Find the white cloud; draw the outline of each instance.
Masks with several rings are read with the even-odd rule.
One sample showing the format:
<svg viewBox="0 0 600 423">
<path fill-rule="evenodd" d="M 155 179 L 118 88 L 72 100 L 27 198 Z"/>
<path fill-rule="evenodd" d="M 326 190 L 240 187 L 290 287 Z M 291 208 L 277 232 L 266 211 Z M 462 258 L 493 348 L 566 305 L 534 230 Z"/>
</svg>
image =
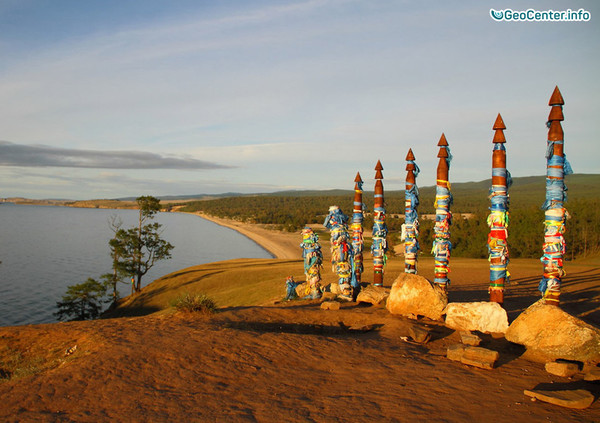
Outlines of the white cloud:
<svg viewBox="0 0 600 423">
<path fill-rule="evenodd" d="M 219 164 L 187 157 L 168 156 L 138 151 L 106 151 L 75 149 L 58 148 L 40 145 L 22 145 L 0 140 L 0 166 L 45 167 L 80 168 L 138 169 L 169 169 L 190 170 L 230 168 L 231 167 Z"/>
</svg>

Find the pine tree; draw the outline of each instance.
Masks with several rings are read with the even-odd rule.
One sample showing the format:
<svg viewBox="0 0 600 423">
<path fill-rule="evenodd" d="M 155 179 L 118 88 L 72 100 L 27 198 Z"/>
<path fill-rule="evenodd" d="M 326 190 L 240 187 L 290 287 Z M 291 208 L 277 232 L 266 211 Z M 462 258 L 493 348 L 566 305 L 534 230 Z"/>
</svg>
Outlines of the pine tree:
<svg viewBox="0 0 600 423">
<path fill-rule="evenodd" d="M 135 277 L 135 292 L 140 292 L 142 278 L 154 265 L 158 261 L 171 258 L 171 250 L 175 247 L 161 238 L 161 224 L 152 221 L 160 209 L 160 200 L 151 196 L 143 196 L 136 199 L 139 209 L 138 226 L 127 229 L 117 229 L 114 238 L 109 241 L 114 267 L 117 271 Z"/>
<path fill-rule="evenodd" d="M 92 278 L 88 278 L 86 282 L 69 286 L 66 294 L 62 296 L 62 301 L 57 302 L 58 311 L 54 314 L 60 321 L 70 317 L 70 320 L 83 320 L 94 319 L 98 317 L 102 311 L 102 306 L 106 292 L 106 285 L 99 282 Z"/>
</svg>

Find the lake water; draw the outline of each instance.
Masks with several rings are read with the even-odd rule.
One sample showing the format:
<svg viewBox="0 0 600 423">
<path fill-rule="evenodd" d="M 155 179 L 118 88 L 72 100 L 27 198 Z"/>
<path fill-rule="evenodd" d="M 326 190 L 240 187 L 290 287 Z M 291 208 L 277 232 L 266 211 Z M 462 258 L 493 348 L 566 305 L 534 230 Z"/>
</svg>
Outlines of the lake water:
<svg viewBox="0 0 600 423">
<path fill-rule="evenodd" d="M 108 222 L 112 216 L 118 216 L 123 222 L 123 229 L 137 225 L 138 210 L 115 210 L 5 204 L 0 205 L 0 326 L 55 322 L 56 301 L 60 301 L 68 286 L 86 281 L 89 276 L 98 279 L 103 274 L 111 272 L 112 264 L 108 243 L 113 235 Z M 155 220 L 163 225 L 162 238 L 174 245 L 171 259 L 158 262 L 142 279 L 143 286 L 173 271 L 200 264 L 236 258 L 272 258 L 270 254 L 256 243 L 235 231 L 218 225 L 197 216 L 179 213 L 158 213 Z M 130 293 L 130 284 L 119 284 L 122 297 Z"/>
</svg>

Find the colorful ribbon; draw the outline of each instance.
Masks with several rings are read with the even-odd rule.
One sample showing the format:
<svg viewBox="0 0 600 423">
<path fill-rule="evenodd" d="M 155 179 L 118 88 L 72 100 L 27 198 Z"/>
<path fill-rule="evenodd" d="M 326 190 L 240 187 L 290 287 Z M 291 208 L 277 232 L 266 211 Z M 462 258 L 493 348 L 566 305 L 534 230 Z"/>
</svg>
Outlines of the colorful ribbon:
<svg viewBox="0 0 600 423">
<path fill-rule="evenodd" d="M 324 222 L 324 226 L 330 230 L 331 238 L 331 253 L 332 271 L 337 274 L 342 298 L 352 300 L 352 286 L 353 250 L 352 246 L 349 242 L 348 225 L 347 227 L 348 217 L 341 210 L 338 206 L 330 206 L 329 213 Z"/>
<path fill-rule="evenodd" d="M 421 249 L 418 241 L 419 229 L 418 211 L 417 210 L 419 203 L 419 192 L 416 183 L 406 182 L 405 197 L 405 220 L 401 230 L 401 239 L 404 243 L 405 249 L 405 273 L 417 274 L 418 251 Z M 408 172 L 413 172 L 416 182 L 416 178 L 420 172 L 419 168 L 413 160 L 407 160 L 407 165 L 414 164 L 414 170 Z"/>
<path fill-rule="evenodd" d="M 319 237 L 311 228 L 306 227 L 301 231 L 303 239 L 300 245 L 302 249 L 302 254 L 304 261 L 304 272 L 306 276 L 307 286 L 307 297 L 314 299 L 321 297 L 321 288 L 320 283 L 321 279 L 320 270 L 322 267 L 322 256 L 321 247 L 318 241 Z"/>
</svg>

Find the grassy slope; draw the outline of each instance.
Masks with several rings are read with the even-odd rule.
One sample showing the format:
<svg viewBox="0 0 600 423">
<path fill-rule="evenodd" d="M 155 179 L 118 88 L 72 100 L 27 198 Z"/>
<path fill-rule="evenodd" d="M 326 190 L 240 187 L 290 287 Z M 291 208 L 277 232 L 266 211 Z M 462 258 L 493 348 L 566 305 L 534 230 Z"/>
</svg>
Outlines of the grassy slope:
<svg viewBox="0 0 600 423">
<path fill-rule="evenodd" d="M 205 264 L 184 269 L 165 276 L 153 282 L 144 288 L 141 293 L 133 297 L 125 298 L 118 309 L 110 313 L 109 317 L 127 315 L 141 315 L 169 309 L 171 301 L 186 292 L 193 293 L 203 293 L 215 300 L 219 307 L 254 305 L 261 304 L 278 296 L 284 291 L 285 279 L 288 275 L 293 275 L 297 280 L 302 278 L 303 266 L 301 260 L 245 259 L 238 259 Z"/>
<path fill-rule="evenodd" d="M 172 312 L 170 302 L 184 292 L 205 294 L 214 299 L 219 307 L 228 307 L 264 305 L 283 298 L 285 294 L 285 280 L 288 275 L 293 275 L 296 281 L 304 281 L 302 260 L 252 259 L 237 259 L 200 265 L 178 271 L 158 279 L 147 286 L 136 297 L 123 299 L 119 308 L 109 313 L 107 317 L 129 316 Z M 451 262 L 451 274 L 450 301 L 487 301 L 487 289 L 489 281 L 489 262 L 485 259 L 454 258 Z M 538 259 L 514 259 L 509 266 L 512 277 L 514 295 L 522 297 L 527 304 L 533 303 L 539 296 L 537 285 L 543 269 Z M 568 273 L 564 285 L 565 293 L 577 288 L 576 279 L 582 274 L 592 271 L 597 273 L 600 263 L 600 256 L 567 263 L 565 267 Z M 386 286 L 390 286 L 395 278 L 403 271 L 404 263 L 402 257 L 393 257 L 388 260 L 384 282 Z M 433 279 L 433 257 L 422 257 L 419 261 L 419 274 L 431 280 Z M 337 281 L 327 261 L 322 269 L 323 285 Z M 364 281 L 369 282 L 372 278 L 372 262 L 366 253 Z M 514 311 L 519 311 L 523 305 L 513 302 Z"/>
</svg>

